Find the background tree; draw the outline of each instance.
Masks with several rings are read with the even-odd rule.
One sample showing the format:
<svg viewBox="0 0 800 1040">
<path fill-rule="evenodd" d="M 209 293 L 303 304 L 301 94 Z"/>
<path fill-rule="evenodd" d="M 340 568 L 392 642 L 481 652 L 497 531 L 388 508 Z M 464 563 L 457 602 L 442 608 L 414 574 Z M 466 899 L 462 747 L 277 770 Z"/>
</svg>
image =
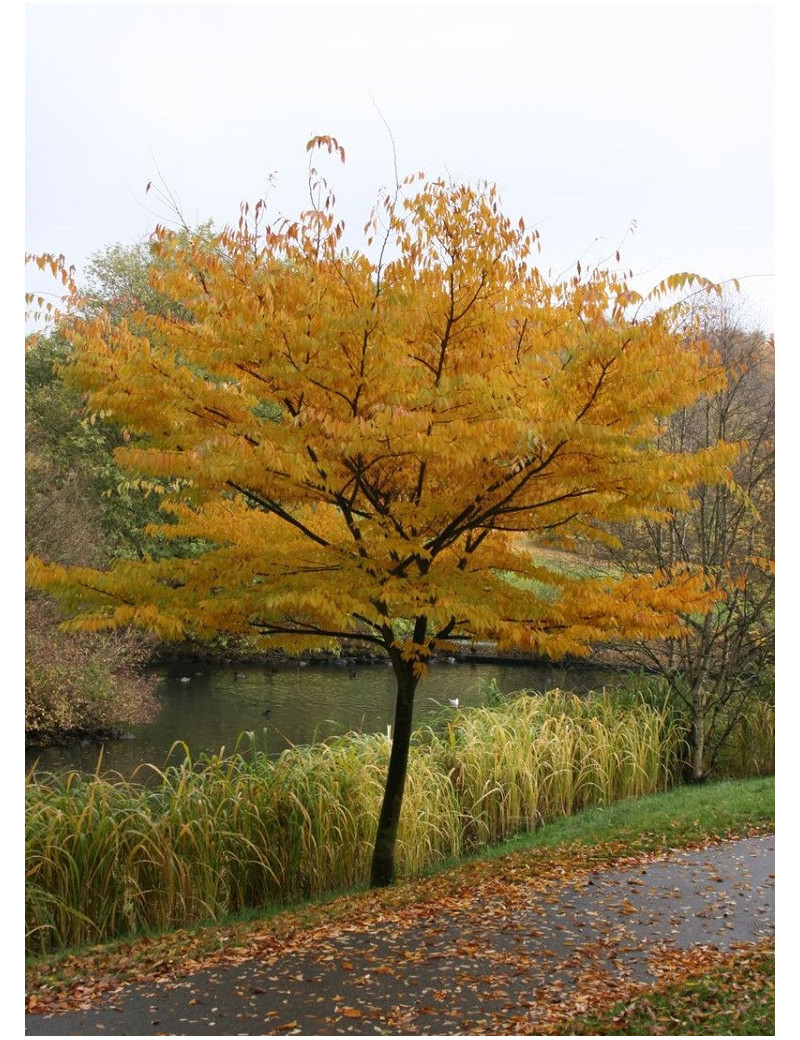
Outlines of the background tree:
<svg viewBox="0 0 800 1040">
<path fill-rule="evenodd" d="M 398 682 L 392 747 L 373 860 L 372 883 L 390 883 L 407 765 L 415 691 L 432 652 L 484 639 L 551 656 L 585 652 L 594 639 L 677 635 L 682 615 L 704 612 L 716 598 L 704 575 L 685 569 L 591 579 L 548 566 L 546 549 L 606 535 L 603 525 L 688 507 L 688 489 L 726 476 L 726 446 L 676 453 L 656 443 L 660 417 L 720 387 L 720 372 L 702 346 L 676 334 L 671 308 L 636 319 L 630 309 L 644 302 L 610 271 L 593 271 L 550 285 L 530 262 L 538 239 L 502 214 L 495 189 L 411 178 L 385 198 L 365 230 L 378 259 L 345 248 L 331 193 L 311 169 L 311 208 L 296 221 L 256 232 L 249 219 L 211 239 L 159 231 L 152 287 L 180 305 L 168 314 L 135 313 L 129 321 L 72 312 L 60 324 L 74 351 L 68 379 L 87 393 L 92 411 L 111 415 L 130 438 L 114 456 L 122 468 L 171 485 L 161 504 L 172 520 L 158 528 L 164 538 L 200 538 L 208 548 L 197 557 L 120 561 L 109 570 L 29 564 L 30 581 L 59 592 L 81 628 L 138 625 L 167 636 L 258 632 L 264 641 L 295 651 L 355 637 L 385 650 Z M 651 302 L 693 280 L 679 275 L 655 290 Z M 320 137 L 309 144 L 345 156 L 334 139 Z"/>
<path fill-rule="evenodd" d="M 69 347 L 57 335 L 38 338 L 37 345 L 26 353 L 26 439 L 25 494 L 26 552 L 50 561 L 79 566 L 106 566 L 119 555 L 142 554 L 141 522 L 148 514 L 139 496 L 116 489 L 124 477 L 112 462 L 112 449 L 118 438 L 111 428 L 83 421 L 80 397 L 64 386 L 54 369 L 68 355 Z M 55 603 L 45 594 L 32 590 L 26 592 L 25 613 L 26 688 L 25 707 L 26 741 L 37 745 L 111 733 L 152 716 L 156 708 L 151 682 L 142 676 L 141 668 L 150 653 L 152 641 L 132 632 L 68 635 L 57 630 L 61 618 Z"/>
<path fill-rule="evenodd" d="M 724 440 L 739 445 L 739 456 L 732 468 L 733 480 L 717 484 L 701 484 L 694 492 L 690 507 L 658 518 L 644 518 L 616 530 L 620 545 L 607 552 L 610 559 L 628 573 L 686 565 L 700 567 L 724 594 L 724 600 L 705 615 L 686 614 L 684 631 L 671 639 L 628 642 L 621 647 L 627 659 L 661 675 L 690 720 L 690 779 L 700 780 L 713 770 L 726 739 L 755 700 L 774 697 L 775 587 L 774 579 L 775 475 L 774 342 L 759 332 L 743 328 L 729 300 L 702 308 L 700 333 L 711 343 L 726 372 L 725 385 L 665 419 L 658 443 L 668 452 L 698 451 Z"/>
<path fill-rule="evenodd" d="M 112 321 L 132 320 L 136 313 L 142 311 L 152 315 L 188 317 L 178 302 L 154 288 L 152 274 L 161 268 L 167 260 L 154 247 L 150 239 L 142 239 L 132 244 L 116 243 L 99 250 L 91 256 L 86 270 L 85 283 L 81 292 L 81 308 L 85 314 L 102 312 Z M 177 212 L 178 235 L 212 240 L 214 227 L 210 221 L 191 228 Z M 172 201 L 162 193 L 161 202 L 171 206 Z"/>
</svg>

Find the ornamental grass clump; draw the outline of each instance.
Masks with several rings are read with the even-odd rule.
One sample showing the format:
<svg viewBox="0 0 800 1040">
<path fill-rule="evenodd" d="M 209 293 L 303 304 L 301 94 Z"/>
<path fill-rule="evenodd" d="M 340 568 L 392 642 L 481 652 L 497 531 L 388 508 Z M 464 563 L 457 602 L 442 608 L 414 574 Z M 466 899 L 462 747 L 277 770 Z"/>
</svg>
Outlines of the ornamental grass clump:
<svg viewBox="0 0 800 1040">
<path fill-rule="evenodd" d="M 466 846 L 498 841 L 511 834 L 594 805 L 665 789 L 669 784 L 677 764 L 679 741 L 666 716 L 642 703 L 634 703 L 621 710 L 609 694 L 595 694 L 584 698 L 555 689 L 543 695 L 525 693 L 501 706 L 467 711 L 449 725 L 442 747 L 461 809 Z"/>
<path fill-rule="evenodd" d="M 775 771 L 775 703 L 754 696 L 746 706 L 739 711 L 721 748 L 716 764 L 716 774 L 729 778 L 739 778 L 756 776 L 773 775 Z"/>
<path fill-rule="evenodd" d="M 439 739 L 433 728 L 425 728 L 415 733 L 411 748 L 404 800 L 404 809 L 400 821 L 397 844 L 398 868 L 405 876 L 417 874 L 438 863 L 459 857 L 464 850 L 464 841 L 462 815 L 456 790 L 446 769 L 442 768 Z"/>
<path fill-rule="evenodd" d="M 114 775 L 27 775 L 26 918 L 28 952 L 34 955 L 136 933 L 167 929 L 367 884 L 391 741 L 387 734 L 352 734 L 309 746 L 292 747 L 276 759 L 264 754 L 248 733 L 249 747 L 193 759 L 183 744 L 173 749 L 179 761 L 131 782 Z M 678 745 L 663 715 L 642 703 L 618 706 L 605 694 L 581 698 L 553 690 L 546 695 L 521 695 L 497 707 L 461 711 L 415 733 L 397 844 L 399 869 L 406 876 L 587 806 L 665 789 L 671 775 Z"/>
</svg>

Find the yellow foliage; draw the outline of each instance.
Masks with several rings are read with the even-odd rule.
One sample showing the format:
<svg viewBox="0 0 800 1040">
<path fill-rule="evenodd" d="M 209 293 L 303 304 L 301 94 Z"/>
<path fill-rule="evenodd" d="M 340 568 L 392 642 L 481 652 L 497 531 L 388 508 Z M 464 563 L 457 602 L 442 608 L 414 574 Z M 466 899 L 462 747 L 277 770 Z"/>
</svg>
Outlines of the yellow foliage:
<svg viewBox="0 0 800 1040">
<path fill-rule="evenodd" d="M 539 236 L 504 215 L 494 186 L 455 184 L 416 176 L 367 223 L 365 252 L 344 250 L 331 192 L 296 221 L 254 230 L 245 219 L 210 240 L 156 229 L 153 285 L 180 305 L 182 317 L 137 313 L 130 323 L 83 315 L 78 301 L 59 321 L 75 352 L 67 377 L 88 395 L 88 412 L 109 415 L 127 432 L 116 461 L 136 480 L 159 491 L 165 518 L 157 533 L 203 546 L 194 554 L 119 564 L 106 573 L 62 569 L 31 561 L 27 580 L 65 595 L 82 625 L 136 624 L 168 635 L 255 632 L 293 646 L 347 636 L 370 639 L 423 672 L 430 649 L 453 640 L 488 639 L 554 656 L 584 652 L 592 640 L 626 634 L 657 635 L 675 631 L 683 614 L 708 609 L 714 595 L 701 575 L 645 575 L 633 580 L 588 580 L 538 564 L 515 543 L 522 533 L 531 545 L 568 546 L 573 538 L 603 538 L 604 523 L 685 509 L 696 484 L 725 481 L 735 449 L 726 445 L 689 455 L 664 452 L 657 443 L 663 417 L 720 387 L 723 373 L 706 346 L 676 323 L 676 305 L 643 316 L 634 309 L 643 302 L 614 271 L 596 270 L 553 283 L 533 263 Z M 687 289 L 716 290 L 695 275 L 676 275 L 656 287 L 648 302 Z M 345 159 L 339 142 L 325 136 L 308 145 Z M 418 625 L 413 640 L 400 638 L 404 623 Z M 374 258 L 368 243 L 386 235 Z"/>
</svg>

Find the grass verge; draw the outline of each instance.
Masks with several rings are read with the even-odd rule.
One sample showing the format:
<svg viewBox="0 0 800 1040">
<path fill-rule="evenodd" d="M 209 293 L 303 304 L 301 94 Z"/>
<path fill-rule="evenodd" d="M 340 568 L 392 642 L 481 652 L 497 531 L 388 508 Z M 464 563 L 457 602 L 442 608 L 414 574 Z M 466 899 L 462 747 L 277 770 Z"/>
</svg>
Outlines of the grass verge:
<svg viewBox="0 0 800 1040">
<path fill-rule="evenodd" d="M 626 1002 L 617 1003 L 602 1013 L 584 1015 L 559 1025 L 559 1035 L 578 1035 L 601 1036 L 619 1035 L 732 1036 L 775 1036 L 775 959 L 774 942 L 755 944 L 747 953 L 741 951 L 721 959 L 718 965 L 679 982 L 643 993 Z"/>
</svg>

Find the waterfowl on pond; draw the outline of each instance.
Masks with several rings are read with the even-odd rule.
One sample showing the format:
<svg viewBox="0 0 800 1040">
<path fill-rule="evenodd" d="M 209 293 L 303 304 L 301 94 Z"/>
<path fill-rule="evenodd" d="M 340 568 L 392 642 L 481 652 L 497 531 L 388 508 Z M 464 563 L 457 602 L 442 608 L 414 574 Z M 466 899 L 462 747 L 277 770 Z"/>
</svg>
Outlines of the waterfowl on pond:
<svg viewBox="0 0 800 1040">
<path fill-rule="evenodd" d="M 448 701 L 449 705 L 453 707 L 458 707 L 459 705 L 459 698 L 449 698 Z"/>
<path fill-rule="evenodd" d="M 182 683 L 188 683 L 191 681 L 190 677 L 185 676 L 181 677 L 179 681 Z"/>
</svg>

